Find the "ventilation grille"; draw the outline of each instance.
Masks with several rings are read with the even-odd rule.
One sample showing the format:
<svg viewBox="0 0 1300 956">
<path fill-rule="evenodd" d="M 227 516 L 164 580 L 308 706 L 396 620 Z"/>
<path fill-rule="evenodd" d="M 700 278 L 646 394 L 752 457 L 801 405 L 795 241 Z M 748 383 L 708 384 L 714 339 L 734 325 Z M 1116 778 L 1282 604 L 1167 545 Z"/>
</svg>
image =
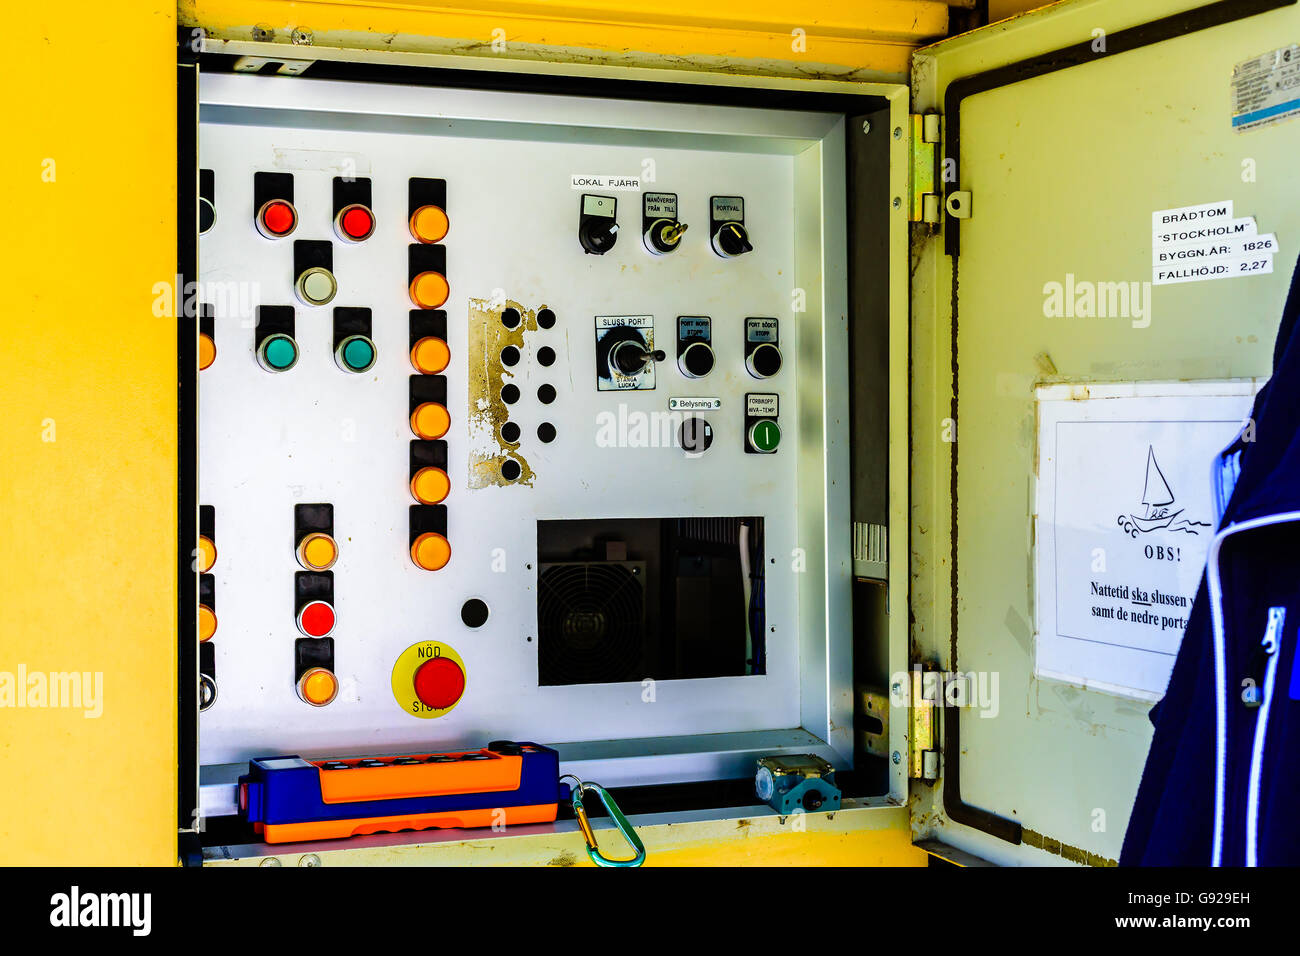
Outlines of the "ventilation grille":
<svg viewBox="0 0 1300 956">
<path fill-rule="evenodd" d="M 587 562 L 541 565 L 538 588 L 539 650 L 539 684 L 544 685 L 620 682 L 642 679 L 644 632 L 644 589 L 645 567 L 642 562 Z"/>
</svg>

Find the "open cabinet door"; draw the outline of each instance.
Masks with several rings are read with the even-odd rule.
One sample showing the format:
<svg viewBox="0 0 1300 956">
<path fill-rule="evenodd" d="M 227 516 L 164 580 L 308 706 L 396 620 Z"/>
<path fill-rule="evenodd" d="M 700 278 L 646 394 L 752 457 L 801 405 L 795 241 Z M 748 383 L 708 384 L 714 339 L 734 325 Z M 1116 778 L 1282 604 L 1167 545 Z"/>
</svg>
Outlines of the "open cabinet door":
<svg viewBox="0 0 1300 956">
<path fill-rule="evenodd" d="M 931 224 L 914 225 L 911 581 L 914 662 L 967 676 L 936 683 L 955 706 L 941 706 L 930 761 L 932 780 L 912 780 L 913 838 L 999 863 L 1117 862 L 1151 739 L 1150 708 L 1163 692 L 1215 522 L 1209 476 L 1212 456 L 1231 440 L 1270 369 L 1279 316 L 1300 244 L 1300 191 L 1295 174 L 1300 148 L 1300 71 L 1300 9 L 1293 0 L 1240 0 L 1200 5 L 1174 0 L 1085 0 L 1060 4 L 919 51 L 914 63 L 914 112 L 942 114 Z"/>
</svg>

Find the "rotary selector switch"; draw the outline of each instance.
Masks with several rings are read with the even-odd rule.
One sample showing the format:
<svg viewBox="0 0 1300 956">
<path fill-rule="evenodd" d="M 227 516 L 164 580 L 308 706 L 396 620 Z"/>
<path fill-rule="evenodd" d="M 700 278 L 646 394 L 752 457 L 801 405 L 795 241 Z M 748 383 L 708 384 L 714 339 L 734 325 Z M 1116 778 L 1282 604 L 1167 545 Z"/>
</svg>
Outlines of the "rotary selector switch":
<svg viewBox="0 0 1300 956">
<path fill-rule="evenodd" d="M 711 245 L 715 253 L 723 258 L 734 258 L 752 251 L 753 247 L 744 220 L 744 201 L 742 197 L 732 196 L 713 196 L 710 205 L 710 227 Z"/>
<path fill-rule="evenodd" d="M 580 217 L 578 234 L 580 244 L 586 254 L 603 255 L 614 247 L 617 237 L 617 200 L 613 197 L 584 194 L 581 198 Z"/>
<path fill-rule="evenodd" d="M 643 210 L 642 225 L 643 243 L 647 251 L 656 256 L 665 255 L 677 249 L 685 232 L 689 228 L 678 220 L 677 195 L 672 193 L 645 192 L 643 196 Z"/>
<path fill-rule="evenodd" d="M 663 350 L 654 347 L 653 316 L 597 316 L 595 321 L 597 389 L 601 391 L 616 390 L 653 389 L 655 385 L 655 365 L 667 358 Z"/>
</svg>

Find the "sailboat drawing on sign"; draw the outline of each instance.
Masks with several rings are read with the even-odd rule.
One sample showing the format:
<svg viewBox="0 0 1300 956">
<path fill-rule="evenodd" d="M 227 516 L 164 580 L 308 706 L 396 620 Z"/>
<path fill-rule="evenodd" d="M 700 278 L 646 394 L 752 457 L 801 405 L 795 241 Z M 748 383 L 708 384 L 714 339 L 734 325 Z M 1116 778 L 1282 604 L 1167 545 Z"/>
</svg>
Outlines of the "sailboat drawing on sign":
<svg viewBox="0 0 1300 956">
<path fill-rule="evenodd" d="M 1172 531 L 1181 531 L 1191 534 L 1199 534 L 1197 528 L 1210 527 L 1208 523 L 1184 519 L 1176 521 L 1185 509 L 1176 506 L 1175 496 L 1155 457 L 1153 446 L 1149 445 L 1144 484 L 1141 503 L 1145 512 L 1140 515 L 1131 513 L 1127 516 L 1131 527 L 1142 533 L 1147 533 L 1167 528 Z"/>
</svg>

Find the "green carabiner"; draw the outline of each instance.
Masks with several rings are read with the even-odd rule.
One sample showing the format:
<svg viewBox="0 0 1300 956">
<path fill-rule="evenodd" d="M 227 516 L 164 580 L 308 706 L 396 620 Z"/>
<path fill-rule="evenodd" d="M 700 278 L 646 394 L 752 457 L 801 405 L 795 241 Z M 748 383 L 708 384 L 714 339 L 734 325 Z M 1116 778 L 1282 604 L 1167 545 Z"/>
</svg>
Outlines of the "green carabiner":
<svg viewBox="0 0 1300 956">
<path fill-rule="evenodd" d="M 610 867 L 639 867 L 646 859 L 646 850 L 635 830 L 612 797 L 603 787 L 593 783 L 579 781 L 572 791 L 572 802 L 573 810 L 586 842 L 588 855 L 597 866 Z M 599 851 L 595 835 L 582 802 L 582 790 L 590 790 L 596 793 L 625 840 L 636 852 L 632 859 L 616 860 L 606 857 Z"/>
</svg>

